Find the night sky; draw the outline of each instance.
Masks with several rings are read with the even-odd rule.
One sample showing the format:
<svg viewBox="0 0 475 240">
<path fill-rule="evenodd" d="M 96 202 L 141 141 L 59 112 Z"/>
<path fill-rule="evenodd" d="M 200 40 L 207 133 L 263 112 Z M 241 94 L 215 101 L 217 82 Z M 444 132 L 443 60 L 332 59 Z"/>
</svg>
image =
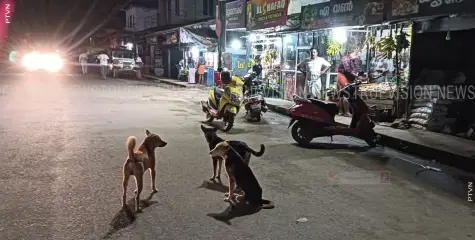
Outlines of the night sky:
<svg viewBox="0 0 475 240">
<path fill-rule="evenodd" d="M 9 27 L 9 35 L 13 36 L 27 32 L 37 34 L 54 35 L 60 37 L 71 35 L 83 36 L 90 32 L 96 27 L 110 17 L 109 22 L 108 20 L 104 27 L 116 27 L 120 28 L 124 26 L 125 18 L 125 14 L 119 10 L 121 6 L 129 1 L 127 0 L 9 0 L 15 2 L 15 11 L 12 22 Z M 74 30 L 83 23 L 85 24 L 74 34 Z M 90 9 L 90 16 L 86 15 Z"/>
</svg>

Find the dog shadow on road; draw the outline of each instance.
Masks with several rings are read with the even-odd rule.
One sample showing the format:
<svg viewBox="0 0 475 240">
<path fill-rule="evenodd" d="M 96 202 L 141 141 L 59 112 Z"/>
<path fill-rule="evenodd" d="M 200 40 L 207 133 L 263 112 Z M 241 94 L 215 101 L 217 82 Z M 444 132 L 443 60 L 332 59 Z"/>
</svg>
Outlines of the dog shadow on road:
<svg viewBox="0 0 475 240">
<path fill-rule="evenodd" d="M 110 224 L 111 228 L 101 239 L 108 239 L 115 233 L 121 229 L 125 228 L 129 226 L 136 220 L 137 214 L 133 210 L 135 206 L 135 199 L 131 198 L 127 203 L 127 207 L 120 210 L 112 219 Z M 141 209 L 145 209 L 154 204 L 158 203 L 158 201 L 150 201 L 155 193 L 151 193 L 147 198 L 140 201 Z"/>
<path fill-rule="evenodd" d="M 205 180 L 198 188 L 204 188 L 215 191 L 223 193 L 227 193 L 229 188 L 229 187 L 225 185 L 220 181 L 222 180 L 213 181 L 209 180 Z"/>
<path fill-rule="evenodd" d="M 230 203 L 230 205 L 221 213 L 209 213 L 206 215 L 215 219 L 215 220 L 220 221 L 228 225 L 231 225 L 230 219 L 231 220 L 237 217 L 240 217 L 254 214 L 260 211 L 262 208 L 254 206 L 250 204 L 247 204 L 243 202 L 238 202 L 240 203 L 233 202 L 235 203 Z"/>
</svg>

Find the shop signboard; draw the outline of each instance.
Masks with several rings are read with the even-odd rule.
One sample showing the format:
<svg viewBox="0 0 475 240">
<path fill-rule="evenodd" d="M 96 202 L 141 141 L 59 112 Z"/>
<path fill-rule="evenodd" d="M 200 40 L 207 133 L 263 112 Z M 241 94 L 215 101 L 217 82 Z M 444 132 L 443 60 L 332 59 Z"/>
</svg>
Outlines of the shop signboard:
<svg viewBox="0 0 475 240">
<path fill-rule="evenodd" d="M 395 20 L 408 19 L 420 17 L 436 16 L 441 15 L 447 15 L 461 13 L 475 13 L 475 0 L 393 0 L 391 3 L 391 10 L 389 16 L 389 20 Z"/>
<path fill-rule="evenodd" d="M 247 20 L 247 24 L 246 28 L 249 30 L 255 30 L 262 29 L 279 26 L 281 25 L 285 25 L 287 21 L 287 11 L 289 0 L 255 0 L 247 3 L 247 9 L 246 14 Z"/>
<path fill-rule="evenodd" d="M 382 23 L 385 17 L 384 4 L 385 0 L 330 0 L 332 1 L 306 6 L 302 6 L 301 15 L 301 29 L 305 30 L 309 30 L 329 28 L 349 26 L 361 26 Z"/>
<path fill-rule="evenodd" d="M 245 54 L 234 54 L 232 55 L 233 69 L 233 74 L 239 76 L 243 76 L 247 74 L 248 68 L 248 67 Z"/>
<path fill-rule="evenodd" d="M 245 0 L 237 0 L 232 2 L 226 3 L 226 28 L 229 29 L 245 28 L 245 14 L 244 10 L 245 6 Z"/>
<path fill-rule="evenodd" d="M 223 63 L 222 61 L 223 67 L 223 68 L 227 68 L 229 70 L 233 70 L 233 54 L 228 52 L 224 52 L 222 53 L 222 57 Z"/>
<path fill-rule="evenodd" d="M 178 31 L 174 31 L 172 32 L 164 33 L 163 35 L 164 39 L 162 43 L 162 45 L 167 46 L 174 45 L 178 43 Z"/>
</svg>

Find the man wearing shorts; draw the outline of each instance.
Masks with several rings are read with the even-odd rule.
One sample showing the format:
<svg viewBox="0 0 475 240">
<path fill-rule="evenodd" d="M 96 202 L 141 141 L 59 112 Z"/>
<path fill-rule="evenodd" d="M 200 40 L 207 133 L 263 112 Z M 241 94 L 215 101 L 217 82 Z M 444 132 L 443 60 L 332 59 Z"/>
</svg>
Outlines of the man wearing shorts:
<svg viewBox="0 0 475 240">
<path fill-rule="evenodd" d="M 351 50 L 349 54 L 341 58 L 336 81 L 337 83 L 337 90 L 340 90 L 356 80 L 358 77 L 358 65 L 357 61 L 359 56 L 359 50 Z M 349 109 L 349 101 L 344 97 L 340 99 L 340 106 L 344 116 L 350 116 Z"/>
<path fill-rule="evenodd" d="M 322 84 L 321 75 L 327 72 L 330 68 L 331 64 L 323 58 L 318 57 L 318 51 L 314 48 L 310 48 L 310 58 L 305 60 L 298 65 L 298 69 L 305 74 L 306 84 L 304 90 L 304 94 L 306 98 L 312 97 L 317 99 L 321 99 L 323 97 L 321 96 Z M 325 69 L 321 70 L 324 65 Z"/>
</svg>

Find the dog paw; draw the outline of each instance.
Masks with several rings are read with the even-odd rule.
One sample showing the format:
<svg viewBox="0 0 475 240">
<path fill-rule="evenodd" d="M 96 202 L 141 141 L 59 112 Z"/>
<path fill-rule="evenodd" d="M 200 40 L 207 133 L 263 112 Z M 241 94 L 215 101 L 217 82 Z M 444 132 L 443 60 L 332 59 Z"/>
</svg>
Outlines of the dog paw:
<svg viewBox="0 0 475 240">
<path fill-rule="evenodd" d="M 136 213 L 141 213 L 142 211 L 142 209 L 138 208 L 140 209 L 136 209 Z"/>
<path fill-rule="evenodd" d="M 224 197 L 228 197 L 229 195 L 229 193 L 225 193 L 224 196 Z"/>
<path fill-rule="evenodd" d="M 137 190 L 138 189 L 134 190 L 134 194 L 137 194 Z"/>
<path fill-rule="evenodd" d="M 152 194 L 154 194 L 158 192 L 158 190 L 156 189 L 152 189 Z"/>
</svg>

